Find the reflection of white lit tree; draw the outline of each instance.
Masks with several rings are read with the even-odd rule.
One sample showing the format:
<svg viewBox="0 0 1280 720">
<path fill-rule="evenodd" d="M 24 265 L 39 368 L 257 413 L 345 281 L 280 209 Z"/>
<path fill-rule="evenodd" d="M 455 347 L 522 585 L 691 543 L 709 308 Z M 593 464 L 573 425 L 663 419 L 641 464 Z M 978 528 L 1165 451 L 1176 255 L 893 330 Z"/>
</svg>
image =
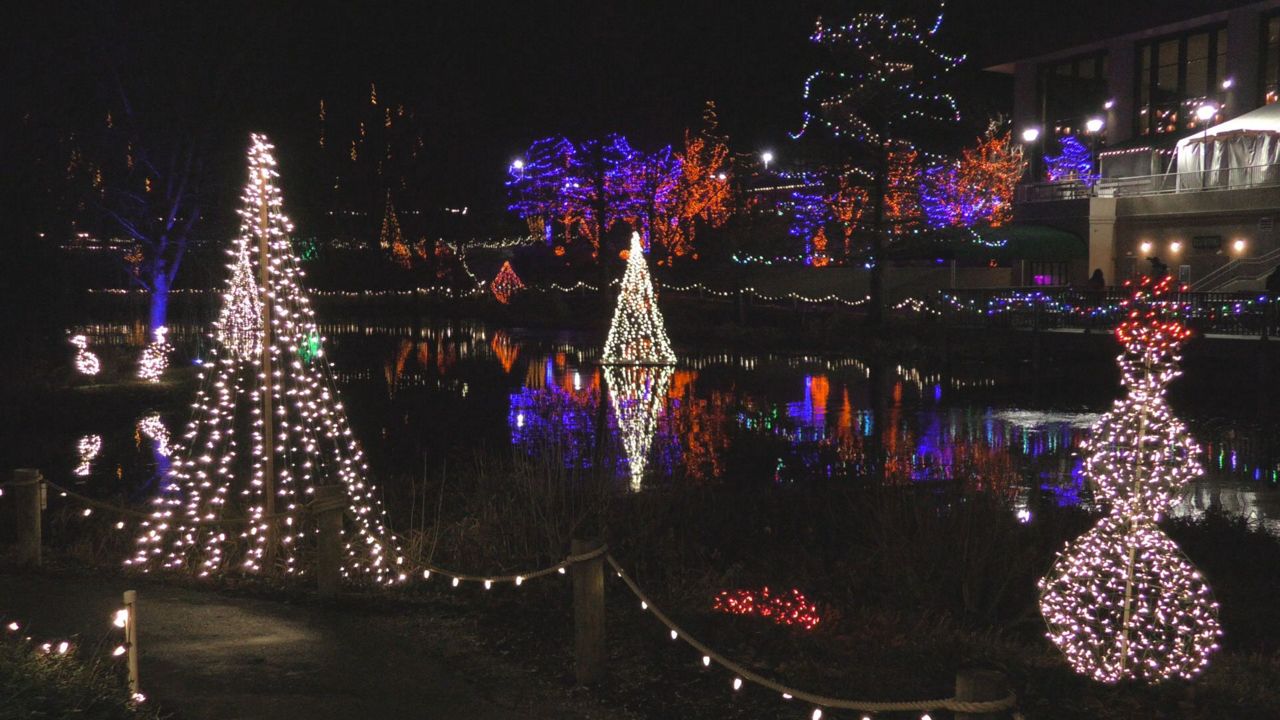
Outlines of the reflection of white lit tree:
<svg viewBox="0 0 1280 720">
<path fill-rule="evenodd" d="M 1115 331 L 1125 350 L 1119 359 L 1127 392 L 1095 425 L 1086 448 L 1085 472 L 1093 482 L 1100 500 L 1111 507 L 1108 516 L 1062 552 L 1048 575 L 1041 580 L 1040 608 L 1050 628 L 1049 636 L 1077 671 L 1108 684 L 1130 678 L 1154 683 L 1172 677 L 1191 678 L 1204 669 L 1220 635 L 1217 606 L 1199 572 L 1155 523 L 1176 502 L 1178 490 L 1203 472 L 1197 459 L 1200 449 L 1179 420 L 1172 415 L 1164 396 L 1166 385 L 1177 376 L 1178 348 L 1191 333 L 1180 322 L 1162 317 L 1163 301 L 1157 299 L 1171 287 L 1169 277 L 1154 284 L 1145 277 L 1134 295 L 1129 316 Z"/>
<path fill-rule="evenodd" d="M 618 302 L 604 348 L 603 361 L 610 364 L 634 364 L 667 365 L 674 364 L 676 359 L 668 340 L 638 233 L 633 233 L 625 272 L 619 290 Z"/>
<path fill-rule="evenodd" d="M 665 402 L 668 385 L 674 370 L 671 365 L 604 365 L 604 372 L 613 410 L 626 457 L 633 490 L 640 490 L 647 463 L 647 458 Z"/>
<path fill-rule="evenodd" d="M 289 243 L 290 222 L 283 213 L 272 147 L 263 135 L 253 135 L 249 155 L 249 175 L 240 212 L 242 237 L 216 335 L 227 344 L 214 350 L 195 401 L 192 421 L 174 451 L 174 461 L 130 564 L 144 568 L 188 569 L 203 577 L 239 567 L 242 571 L 301 573 L 314 530 L 302 510 L 318 485 L 340 484 L 345 491 L 348 518 L 344 575 L 391 583 L 399 577 L 375 488 L 365 480 L 366 465 L 333 389 L 330 366 L 324 356 L 311 307 L 301 287 L 302 274 Z M 252 278 L 251 265 L 255 267 L 261 294 L 259 322 L 247 317 L 255 305 L 243 296 Z"/>
</svg>

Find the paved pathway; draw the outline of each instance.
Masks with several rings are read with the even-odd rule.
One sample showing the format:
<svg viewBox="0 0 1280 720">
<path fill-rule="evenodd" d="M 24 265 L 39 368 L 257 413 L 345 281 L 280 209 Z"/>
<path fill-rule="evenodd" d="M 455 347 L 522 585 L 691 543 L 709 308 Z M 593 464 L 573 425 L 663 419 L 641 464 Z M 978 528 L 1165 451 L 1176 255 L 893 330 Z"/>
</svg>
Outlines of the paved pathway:
<svg viewBox="0 0 1280 720">
<path fill-rule="evenodd" d="M 298 719 L 315 720 L 335 719 L 462 718 L 469 720 L 513 720 L 517 718 L 583 718 L 607 715 L 584 709 L 585 703 L 570 697 L 559 678 L 536 679 L 501 658 L 471 657 L 458 664 L 461 654 L 483 652 L 429 637 L 404 616 L 423 611 L 407 606 L 374 612 L 310 603 L 298 605 L 160 585 L 141 585 L 128 579 L 54 574 L 0 574 L 0 616 L 25 618 L 35 634 L 51 638 L 79 634 L 89 643 L 106 635 L 124 589 L 139 586 L 139 621 L 143 691 L 161 708 L 175 712 L 180 720 Z M 483 678 L 460 668 L 482 662 Z"/>
</svg>

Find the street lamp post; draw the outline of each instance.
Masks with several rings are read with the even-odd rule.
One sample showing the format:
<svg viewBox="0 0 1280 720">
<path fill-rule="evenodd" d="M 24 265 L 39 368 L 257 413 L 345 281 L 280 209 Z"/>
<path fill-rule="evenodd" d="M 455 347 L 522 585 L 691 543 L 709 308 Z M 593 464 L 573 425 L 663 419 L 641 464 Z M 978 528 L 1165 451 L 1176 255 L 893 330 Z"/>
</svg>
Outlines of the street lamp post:
<svg viewBox="0 0 1280 720">
<path fill-rule="evenodd" d="M 761 154 L 761 158 L 763 165 L 764 169 L 767 171 L 770 164 L 774 159 L 774 154 L 770 151 L 765 151 Z"/>
<path fill-rule="evenodd" d="M 1021 138 L 1023 142 L 1031 151 L 1031 159 L 1028 163 L 1028 171 L 1033 183 L 1040 182 L 1040 177 L 1038 171 L 1038 162 L 1039 158 L 1038 143 L 1041 134 L 1041 130 L 1037 127 L 1027 127 L 1021 133 Z"/>
<path fill-rule="evenodd" d="M 1091 161 L 1097 165 L 1099 178 L 1101 174 L 1100 167 L 1100 161 L 1097 156 L 1097 149 L 1098 137 L 1104 126 L 1104 121 L 1099 117 L 1091 117 L 1086 121 L 1085 126 L 1086 133 L 1090 136 L 1091 154 Z"/>
</svg>

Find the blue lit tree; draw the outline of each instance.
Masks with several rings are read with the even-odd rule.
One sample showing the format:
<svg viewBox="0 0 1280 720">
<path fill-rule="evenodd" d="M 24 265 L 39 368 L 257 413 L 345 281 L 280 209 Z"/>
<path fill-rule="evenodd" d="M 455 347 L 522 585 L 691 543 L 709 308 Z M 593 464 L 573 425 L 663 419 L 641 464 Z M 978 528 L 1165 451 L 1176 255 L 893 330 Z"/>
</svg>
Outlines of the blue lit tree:
<svg viewBox="0 0 1280 720">
<path fill-rule="evenodd" d="M 568 140 L 560 135 L 534 141 L 518 165 L 514 164 L 509 168 L 509 178 L 506 184 L 511 199 L 510 210 L 529 223 L 531 230 L 541 230 L 547 245 L 553 244 L 555 226 L 558 221 L 563 228 L 567 241 L 575 215 L 567 201 L 569 194 L 566 185 L 575 181 L 573 173 L 576 163 L 576 147 Z"/>
<path fill-rule="evenodd" d="M 820 186 L 817 190 L 809 188 L 794 191 L 791 196 L 790 203 L 791 214 L 788 233 L 804 242 L 804 252 L 807 264 L 814 264 L 816 250 L 813 244 L 814 238 L 821 232 L 825 233 L 825 225 L 834 219 L 829 199 Z"/>
<path fill-rule="evenodd" d="M 1099 178 L 1094 172 L 1094 158 L 1088 147 L 1081 143 L 1079 139 L 1073 136 L 1065 136 L 1059 139 L 1060 152 L 1057 156 L 1045 154 L 1044 158 L 1049 179 L 1054 182 L 1076 179 L 1089 187 Z"/>
<path fill-rule="evenodd" d="M 682 175 L 682 164 L 669 145 L 653 153 L 633 149 L 621 138 L 621 143 L 611 155 L 610 184 L 618 217 L 631 225 L 643 237 L 646 251 L 651 251 L 654 243 L 670 252 L 669 238 L 678 231 L 678 192 Z"/>
</svg>

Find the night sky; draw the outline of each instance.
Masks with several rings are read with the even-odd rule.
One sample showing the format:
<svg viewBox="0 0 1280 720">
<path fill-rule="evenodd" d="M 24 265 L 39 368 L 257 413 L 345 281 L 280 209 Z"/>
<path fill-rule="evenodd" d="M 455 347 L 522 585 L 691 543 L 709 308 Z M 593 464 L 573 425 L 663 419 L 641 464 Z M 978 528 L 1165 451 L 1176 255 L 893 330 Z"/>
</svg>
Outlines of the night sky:
<svg viewBox="0 0 1280 720">
<path fill-rule="evenodd" d="M 323 96 L 333 112 L 366 100 L 370 81 L 377 82 L 380 98 L 417 107 L 427 122 L 425 204 L 500 206 L 504 168 L 532 140 L 556 132 L 575 138 L 618 130 L 643 147 L 678 142 L 684 128 L 697 125 L 705 100 L 714 99 L 734 150 L 787 152 L 786 132 L 799 127 L 801 83 L 816 61 L 806 38 L 817 14 L 836 17 L 876 5 L 871 2 L 658 0 L 549 0 L 540 2 L 50 2 L 24 5 L 25 16 L 7 21 L 6 102 L 66 131 L 100 120 L 115 77 L 128 87 L 139 111 L 158 123 L 196 127 L 216 139 L 215 159 L 237 168 L 248 131 L 261 128 L 274 136 L 287 169 L 307 167 L 299 153 L 316 139 L 318 101 Z M 942 36 L 949 50 L 969 53 L 968 71 L 957 76 L 954 87 L 976 128 L 989 112 L 1008 108 L 1008 83 L 980 74 L 983 66 L 1222 8 L 1231 3 L 1206 1 L 1159 4 L 1080 0 L 1072 3 L 988 0 L 951 2 Z M 898 1 L 894 12 L 935 6 L 930 3 Z M 227 191 L 233 194 L 240 175 L 236 171 Z"/>
</svg>

